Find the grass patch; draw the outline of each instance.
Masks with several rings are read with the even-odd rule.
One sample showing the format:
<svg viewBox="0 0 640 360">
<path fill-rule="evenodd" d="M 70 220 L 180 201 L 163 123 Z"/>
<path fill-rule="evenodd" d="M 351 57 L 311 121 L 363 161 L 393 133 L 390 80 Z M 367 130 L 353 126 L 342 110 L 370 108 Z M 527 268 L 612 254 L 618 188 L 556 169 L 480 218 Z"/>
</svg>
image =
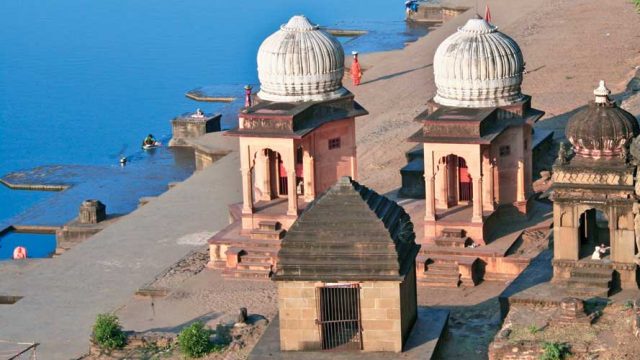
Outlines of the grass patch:
<svg viewBox="0 0 640 360">
<path fill-rule="evenodd" d="M 197 321 L 182 330 L 178 336 L 178 347 L 181 353 L 190 358 L 199 358 L 213 352 L 221 352 L 231 341 L 231 336 L 227 327 L 221 324 L 218 324 L 215 332 L 211 329 L 205 326 L 203 322 Z M 211 337 L 215 334 L 215 341 L 211 341 Z"/>
<path fill-rule="evenodd" d="M 571 354 L 570 351 L 570 347 L 566 343 L 546 342 L 543 345 L 543 353 L 540 358 L 540 360 L 563 360 L 566 356 Z"/>
</svg>

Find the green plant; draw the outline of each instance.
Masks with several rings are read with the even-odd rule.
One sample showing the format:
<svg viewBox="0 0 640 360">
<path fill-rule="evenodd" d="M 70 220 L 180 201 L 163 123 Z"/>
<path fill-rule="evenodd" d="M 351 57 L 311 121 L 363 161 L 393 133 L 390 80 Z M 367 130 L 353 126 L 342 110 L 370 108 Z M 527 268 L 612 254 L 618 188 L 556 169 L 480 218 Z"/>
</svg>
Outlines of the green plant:
<svg viewBox="0 0 640 360">
<path fill-rule="evenodd" d="M 210 341 L 210 338 L 213 332 L 210 328 L 205 327 L 204 323 L 200 321 L 197 321 L 182 330 L 178 336 L 178 344 L 181 352 L 189 357 L 196 358 L 202 357 L 214 349 Z"/>
<path fill-rule="evenodd" d="M 637 11 L 640 12 L 640 0 L 633 0 L 633 2 L 635 6 Z"/>
<path fill-rule="evenodd" d="M 570 354 L 569 346 L 565 343 L 555 343 L 545 342 L 543 345 L 543 353 L 540 358 L 540 360 L 563 360 L 566 356 Z"/>
<path fill-rule="evenodd" d="M 99 314 L 93 327 L 93 338 L 100 348 L 107 350 L 119 349 L 125 346 L 126 342 L 126 335 L 122 330 L 117 316 L 112 314 Z"/>
<path fill-rule="evenodd" d="M 533 325 L 531 325 L 526 329 L 528 330 L 530 334 L 536 334 L 539 330 L 537 326 L 532 324 Z"/>
</svg>

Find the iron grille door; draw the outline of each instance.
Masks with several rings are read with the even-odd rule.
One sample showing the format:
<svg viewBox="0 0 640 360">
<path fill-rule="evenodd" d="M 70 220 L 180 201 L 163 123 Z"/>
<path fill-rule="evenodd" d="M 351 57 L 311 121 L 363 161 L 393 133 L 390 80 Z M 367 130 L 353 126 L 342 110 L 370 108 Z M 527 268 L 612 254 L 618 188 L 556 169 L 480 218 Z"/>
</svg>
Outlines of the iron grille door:
<svg viewBox="0 0 640 360">
<path fill-rule="evenodd" d="M 320 287 L 316 288 L 317 310 L 318 317 L 316 321 L 319 327 L 321 350 L 362 350 L 362 335 L 360 301 L 360 290 L 358 284 L 350 284 L 348 285 L 341 285 Z"/>
</svg>

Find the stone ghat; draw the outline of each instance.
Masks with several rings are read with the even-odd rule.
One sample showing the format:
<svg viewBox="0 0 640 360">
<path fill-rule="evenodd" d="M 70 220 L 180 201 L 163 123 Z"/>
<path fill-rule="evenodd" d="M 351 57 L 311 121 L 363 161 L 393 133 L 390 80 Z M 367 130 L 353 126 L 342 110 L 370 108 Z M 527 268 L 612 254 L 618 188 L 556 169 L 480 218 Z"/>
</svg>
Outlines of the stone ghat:
<svg viewBox="0 0 640 360">
<path fill-rule="evenodd" d="M 67 189 L 72 185 L 62 171 L 63 166 L 43 166 L 24 171 L 14 172 L 6 175 L 0 179 L 0 183 L 11 189 L 20 190 L 56 191 L 62 191 Z"/>
</svg>

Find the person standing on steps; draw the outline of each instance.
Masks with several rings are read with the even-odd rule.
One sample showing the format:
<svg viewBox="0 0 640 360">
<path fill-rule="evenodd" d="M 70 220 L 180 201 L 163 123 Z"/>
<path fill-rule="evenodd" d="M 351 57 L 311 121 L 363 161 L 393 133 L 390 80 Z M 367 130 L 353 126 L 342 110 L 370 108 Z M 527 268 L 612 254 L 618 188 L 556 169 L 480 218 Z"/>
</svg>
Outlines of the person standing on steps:
<svg viewBox="0 0 640 360">
<path fill-rule="evenodd" d="M 353 85 L 356 86 L 360 85 L 361 80 L 362 76 L 361 68 L 358 59 L 358 52 L 356 51 L 352 51 L 353 58 L 353 62 L 350 69 L 352 81 L 353 81 Z"/>
</svg>

